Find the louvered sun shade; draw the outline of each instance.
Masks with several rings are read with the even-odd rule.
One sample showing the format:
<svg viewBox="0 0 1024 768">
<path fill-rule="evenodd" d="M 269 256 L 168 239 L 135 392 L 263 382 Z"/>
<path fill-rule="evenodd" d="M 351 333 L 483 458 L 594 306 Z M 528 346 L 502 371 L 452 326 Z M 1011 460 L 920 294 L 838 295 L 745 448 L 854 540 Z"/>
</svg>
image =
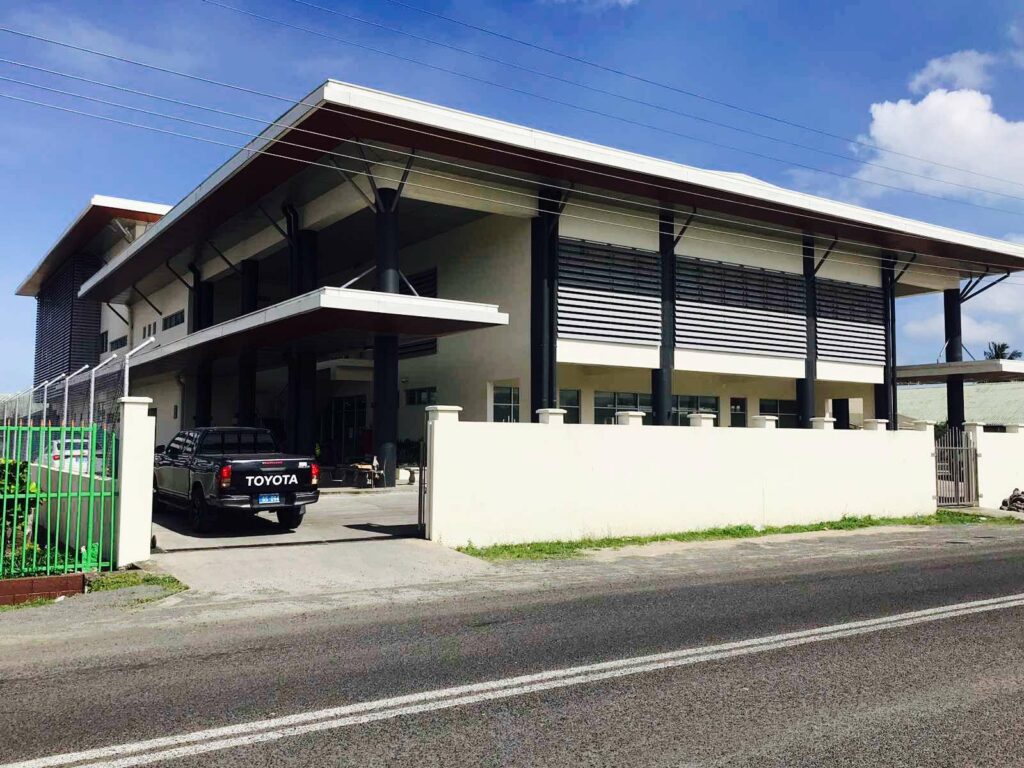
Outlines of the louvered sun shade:
<svg viewBox="0 0 1024 768">
<path fill-rule="evenodd" d="M 559 246 L 558 273 L 558 337 L 563 338 L 622 343 L 659 344 L 660 338 L 659 255 L 654 252 L 603 245 L 577 240 L 561 239 Z"/>
<path fill-rule="evenodd" d="M 817 285 L 818 347 L 818 359 L 830 359 L 839 361 L 881 365 L 885 364 L 884 295 L 880 288 L 858 285 L 819 278 Z"/>
<path fill-rule="evenodd" d="M 678 258 L 676 273 L 676 347 L 740 353 L 753 353 L 777 356 L 802 357 L 806 356 L 806 329 L 803 276 L 796 274 L 691 258 Z"/>
</svg>

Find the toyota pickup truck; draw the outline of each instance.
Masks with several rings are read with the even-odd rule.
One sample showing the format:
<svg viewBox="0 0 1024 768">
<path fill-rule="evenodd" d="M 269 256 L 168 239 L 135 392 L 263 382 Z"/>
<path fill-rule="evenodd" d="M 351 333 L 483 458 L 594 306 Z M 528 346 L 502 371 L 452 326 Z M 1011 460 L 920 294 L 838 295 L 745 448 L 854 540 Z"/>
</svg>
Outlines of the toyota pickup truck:
<svg viewBox="0 0 1024 768">
<path fill-rule="evenodd" d="M 286 529 L 294 529 L 302 523 L 306 505 L 317 502 L 319 495 L 319 467 L 313 457 L 282 454 L 272 433 L 267 429 L 232 427 L 213 427 L 180 431 L 166 446 L 160 444 L 155 448 L 153 487 L 155 509 L 168 506 L 187 510 L 193 531 L 208 531 L 222 514 L 274 512 L 280 525 Z"/>
</svg>

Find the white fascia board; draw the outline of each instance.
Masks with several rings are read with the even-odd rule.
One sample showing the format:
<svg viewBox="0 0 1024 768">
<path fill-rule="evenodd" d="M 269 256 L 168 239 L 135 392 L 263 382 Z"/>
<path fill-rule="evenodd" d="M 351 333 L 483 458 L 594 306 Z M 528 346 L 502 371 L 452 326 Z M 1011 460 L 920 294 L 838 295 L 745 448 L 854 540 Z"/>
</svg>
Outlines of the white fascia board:
<svg viewBox="0 0 1024 768">
<path fill-rule="evenodd" d="M 43 267 L 57 248 L 75 229 L 92 209 L 98 207 L 115 209 L 162 216 L 171 210 L 171 206 L 167 205 L 101 195 L 93 195 L 89 202 L 66 228 L 23 280 L 16 290 L 16 295 L 20 295 L 28 284 Z"/>
<path fill-rule="evenodd" d="M 806 210 L 810 213 L 846 219 L 872 227 L 880 227 L 961 246 L 986 250 L 1021 259 L 1024 270 L 1024 245 L 973 234 L 782 188 L 742 174 L 706 170 L 554 134 L 417 100 L 330 79 L 324 87 L 324 99 L 329 102 L 463 134 L 526 149 L 554 154 L 573 160 L 596 163 L 631 172 L 638 172 Z"/>
<path fill-rule="evenodd" d="M 823 360 L 819 358 L 816 365 L 817 369 L 816 379 L 820 381 L 873 384 L 880 384 L 884 382 L 884 367 L 879 365 Z"/>
<path fill-rule="evenodd" d="M 94 285 L 133 257 L 136 253 L 161 235 L 163 231 L 227 180 L 259 156 L 258 152 L 264 150 L 293 125 L 300 122 L 323 102 L 325 86 L 321 86 L 312 92 L 278 118 L 265 130 L 214 171 L 209 177 L 167 212 L 161 220 L 152 226 L 137 240 L 84 283 L 79 294 L 87 293 Z"/>
<path fill-rule="evenodd" d="M 563 338 L 558 338 L 556 346 L 557 363 L 649 369 L 657 368 L 659 363 L 659 349 L 657 345 L 646 345 L 612 342 L 602 342 Z"/>
<path fill-rule="evenodd" d="M 676 348 L 674 356 L 674 370 L 752 376 L 761 376 L 794 379 L 804 378 L 805 373 L 805 361 L 803 357 L 783 357 L 754 354 L 737 353 Z"/>
</svg>

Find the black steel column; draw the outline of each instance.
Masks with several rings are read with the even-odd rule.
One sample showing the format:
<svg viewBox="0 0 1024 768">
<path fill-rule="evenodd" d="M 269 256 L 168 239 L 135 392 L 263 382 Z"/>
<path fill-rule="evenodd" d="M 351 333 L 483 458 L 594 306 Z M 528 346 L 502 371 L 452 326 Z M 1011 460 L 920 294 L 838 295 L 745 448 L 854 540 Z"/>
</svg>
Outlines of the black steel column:
<svg viewBox="0 0 1024 768">
<path fill-rule="evenodd" d="M 674 250 L 674 216 L 671 211 L 661 210 L 659 217 L 659 248 L 661 295 L 661 331 L 659 368 L 652 370 L 652 420 L 655 425 L 667 425 L 671 423 L 672 396 L 672 379 L 674 364 L 676 313 L 675 302 L 676 261 Z"/>
<path fill-rule="evenodd" d="M 816 321 L 817 307 L 816 303 L 815 252 L 815 241 L 813 235 L 804 233 L 802 243 L 805 302 L 806 342 L 805 377 L 797 381 L 797 395 L 799 420 L 801 428 L 811 428 L 815 410 L 815 385 L 817 373 L 817 325 Z"/>
<path fill-rule="evenodd" d="M 202 280 L 200 268 L 194 262 L 188 267 L 192 277 L 192 289 L 189 295 L 189 322 L 190 334 L 211 326 L 213 318 L 213 283 Z M 194 426 L 199 427 L 212 426 L 212 360 L 207 359 L 199 362 L 194 369 L 194 385 L 195 397 Z"/>
<path fill-rule="evenodd" d="M 834 398 L 832 401 L 832 415 L 835 420 L 834 429 L 846 430 L 850 429 L 850 404 L 848 398 Z"/>
<path fill-rule="evenodd" d="M 255 349 L 245 349 L 239 353 L 237 405 L 237 425 L 242 426 L 256 426 L 256 387 L 257 353 Z M 246 315 L 258 309 L 259 262 L 249 259 L 240 264 L 241 280 L 239 314 Z"/>
<path fill-rule="evenodd" d="M 398 336 L 393 334 L 377 334 L 374 340 L 373 375 L 373 431 L 376 455 L 384 474 L 385 486 L 394 486 L 396 481 L 398 431 L 399 379 Z M 375 224 L 376 287 L 379 292 L 400 293 L 399 258 L 399 223 L 397 207 L 397 190 L 380 188 Z"/>
<path fill-rule="evenodd" d="M 537 409 L 557 407 L 558 396 L 557 375 L 557 273 L 560 195 L 558 191 L 543 187 L 538 194 L 538 215 L 532 220 L 531 243 L 531 316 L 530 329 L 531 351 L 531 421 L 537 421 Z"/>
<path fill-rule="evenodd" d="M 194 382 L 195 388 L 195 409 L 194 418 L 196 427 L 203 427 L 212 426 L 212 362 L 204 361 L 196 365 Z"/>
<path fill-rule="evenodd" d="M 945 337 L 945 359 L 947 363 L 954 363 L 963 361 L 962 325 L 961 320 L 961 297 L 959 288 L 943 290 Z M 962 430 L 965 420 L 964 381 L 962 373 L 946 377 L 947 422 L 950 429 Z"/>
<path fill-rule="evenodd" d="M 316 355 L 314 351 L 303 348 L 294 348 L 289 352 L 288 363 L 288 380 L 286 409 L 287 415 L 287 447 L 290 452 L 309 455 L 313 455 L 316 439 L 316 416 L 315 412 L 316 394 Z"/>
<path fill-rule="evenodd" d="M 884 253 L 881 268 L 881 282 L 883 301 L 883 326 L 885 342 L 885 363 L 883 369 L 883 384 L 875 384 L 875 419 L 887 419 L 887 429 L 894 430 L 898 427 L 898 415 L 896 409 L 895 344 L 895 261 L 891 254 Z"/>
</svg>

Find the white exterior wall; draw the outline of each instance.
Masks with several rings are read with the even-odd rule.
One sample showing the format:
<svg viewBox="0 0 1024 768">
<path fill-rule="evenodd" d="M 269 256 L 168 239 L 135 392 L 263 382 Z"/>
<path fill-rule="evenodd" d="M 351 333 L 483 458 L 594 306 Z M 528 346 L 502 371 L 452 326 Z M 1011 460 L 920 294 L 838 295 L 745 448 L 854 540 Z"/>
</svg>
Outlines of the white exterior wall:
<svg viewBox="0 0 1024 768">
<path fill-rule="evenodd" d="M 530 386 L 529 324 L 530 312 L 530 220 L 498 216 L 489 216 L 403 250 L 400 255 L 403 272 L 410 274 L 436 266 L 439 297 L 496 304 L 509 315 L 509 326 L 477 330 L 439 338 L 437 355 L 405 359 L 400 362 L 400 404 L 399 431 L 401 439 L 418 438 L 422 433 L 423 406 L 405 406 L 405 389 L 436 386 L 440 401 L 459 403 L 464 409 L 464 419 L 487 422 L 491 417 L 489 383 L 513 383 L 520 388 L 520 421 L 529 420 Z"/>
<path fill-rule="evenodd" d="M 129 378 L 129 388 L 131 396 L 151 398 L 152 402 L 149 409 L 156 409 L 155 444 L 166 444 L 182 427 L 182 389 L 176 374 L 168 374 L 164 376 L 150 378 L 137 381 L 133 378 Z"/>
<path fill-rule="evenodd" d="M 183 284 L 175 280 L 149 295 L 150 301 L 164 313 L 159 315 L 145 300 L 138 298 L 130 305 L 130 320 L 132 324 L 132 331 L 129 341 L 129 349 L 145 340 L 144 329 L 147 324 L 155 322 L 157 344 L 165 344 L 186 337 L 189 321 L 189 291 Z M 162 330 L 162 319 L 180 310 L 185 310 L 185 322 L 166 331 Z"/>
<path fill-rule="evenodd" d="M 983 432 L 980 425 L 967 425 L 967 430 L 975 436 L 977 450 L 979 506 L 984 508 L 997 509 L 1004 499 L 1008 498 L 1015 488 L 1024 488 L 1024 432 L 1011 432 L 1001 433 Z"/>
<path fill-rule="evenodd" d="M 702 529 L 736 524 L 767 525 L 803 524 L 838 519 L 846 515 L 924 515 L 934 511 L 934 469 L 932 435 L 925 431 L 871 432 L 758 429 L 733 430 L 603 425 L 490 424 L 443 419 L 431 424 L 428 529 L 429 539 L 452 546 L 574 539 L 590 536 L 644 535 Z M 494 477 L 528 479 L 495 484 Z"/>
</svg>

